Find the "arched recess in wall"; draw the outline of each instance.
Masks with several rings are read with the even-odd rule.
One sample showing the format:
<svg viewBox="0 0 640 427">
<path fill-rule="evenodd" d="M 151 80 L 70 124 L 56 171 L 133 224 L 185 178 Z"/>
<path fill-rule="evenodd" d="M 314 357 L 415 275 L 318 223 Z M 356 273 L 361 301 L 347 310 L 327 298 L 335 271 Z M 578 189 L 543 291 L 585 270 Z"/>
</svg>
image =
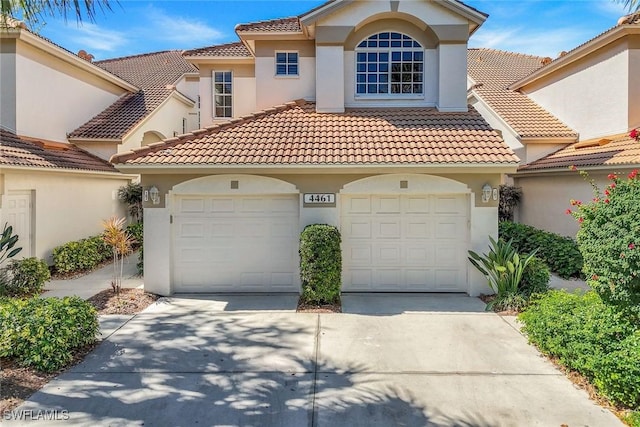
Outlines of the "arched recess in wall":
<svg viewBox="0 0 640 427">
<path fill-rule="evenodd" d="M 144 133 L 143 138 L 141 144 L 141 146 L 145 146 L 150 144 L 164 140 L 166 137 L 161 133 L 160 132 L 151 130 Z"/>
</svg>

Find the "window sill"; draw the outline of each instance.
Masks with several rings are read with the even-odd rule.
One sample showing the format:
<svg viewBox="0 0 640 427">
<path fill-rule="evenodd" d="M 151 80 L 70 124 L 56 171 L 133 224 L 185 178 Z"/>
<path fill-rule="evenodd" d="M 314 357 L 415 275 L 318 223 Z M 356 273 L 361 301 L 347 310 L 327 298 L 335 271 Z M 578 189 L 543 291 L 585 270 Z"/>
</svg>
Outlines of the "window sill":
<svg viewBox="0 0 640 427">
<path fill-rule="evenodd" d="M 355 94 L 355 100 L 425 100 L 425 95 L 405 95 L 401 94 L 393 95 L 369 95 Z"/>
<path fill-rule="evenodd" d="M 301 77 L 298 75 L 274 75 L 274 78 L 279 79 L 298 79 Z"/>
</svg>

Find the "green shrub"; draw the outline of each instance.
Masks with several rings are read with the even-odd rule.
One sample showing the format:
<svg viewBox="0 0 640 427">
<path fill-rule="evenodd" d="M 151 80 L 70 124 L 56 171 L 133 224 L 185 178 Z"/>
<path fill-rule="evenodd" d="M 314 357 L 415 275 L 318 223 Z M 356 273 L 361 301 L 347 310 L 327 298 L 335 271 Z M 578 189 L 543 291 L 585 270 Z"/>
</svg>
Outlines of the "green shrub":
<svg viewBox="0 0 640 427">
<path fill-rule="evenodd" d="M 515 208 L 517 207 L 522 197 L 522 188 L 509 185 L 500 185 L 499 190 L 500 194 L 498 211 L 499 215 L 499 221 L 513 221 Z"/>
<path fill-rule="evenodd" d="M 543 353 L 556 357 L 561 364 L 580 373 L 592 381 L 597 388 L 616 403 L 629 403 L 638 397 L 639 390 L 638 386 L 640 363 L 637 332 L 640 328 L 614 306 L 605 304 L 595 292 L 589 292 L 583 295 L 553 290 L 533 298 L 529 307 L 519 317 L 524 324 L 523 331 L 528 337 Z"/>
<path fill-rule="evenodd" d="M 499 223 L 499 234 L 502 239 L 507 240 L 513 240 L 513 245 L 522 253 L 530 253 L 538 248 L 537 256 L 545 261 L 551 271 L 556 273 L 563 278 L 578 277 L 582 271 L 583 263 L 582 256 L 576 242 L 570 238 L 561 236 L 557 234 L 540 230 L 528 225 L 504 221 Z"/>
<path fill-rule="evenodd" d="M 55 298 L 7 299 L 0 302 L 0 357 L 13 357 L 23 366 L 31 366 L 39 370 L 47 372 L 58 370 L 71 362 L 73 357 L 72 350 L 95 342 L 99 327 L 96 310 L 91 304 L 78 297 L 66 297 L 62 299 Z"/>
<path fill-rule="evenodd" d="M 46 262 L 37 258 L 33 257 L 20 260 L 12 260 L 8 267 L 9 277 L 5 284 L 0 284 L 0 293 L 14 297 L 20 297 L 37 295 L 41 293 L 46 282 L 50 280 L 50 274 L 48 266 Z"/>
<path fill-rule="evenodd" d="M 340 297 L 342 263 L 340 246 L 341 240 L 340 234 L 337 228 L 329 225 L 316 224 L 307 226 L 301 234 L 300 243 L 300 270 L 302 285 L 302 301 L 306 303 L 318 304 L 338 302 Z"/>
<path fill-rule="evenodd" d="M 640 198 L 640 180 L 637 176 L 637 170 L 629 174 L 627 179 L 621 179 L 615 174 L 608 175 L 611 182 L 601 195 L 593 182 L 595 198 L 588 203 L 572 200 L 571 204 L 577 207 L 573 214 L 581 225 L 576 237 L 584 260 L 584 272 L 591 287 L 598 292 L 605 302 L 616 304 L 640 319 L 640 210 L 637 205 Z"/>
<path fill-rule="evenodd" d="M 112 251 L 110 247 L 104 243 L 103 238 L 99 235 L 77 241 L 73 241 L 57 247 L 53 251 L 53 260 L 56 271 L 64 273 L 78 272 L 94 268 L 103 261 L 112 257 Z"/>
<path fill-rule="evenodd" d="M 129 235 L 134 241 L 135 248 L 141 247 L 143 243 L 143 223 L 133 223 L 135 224 L 130 224 L 126 227 L 126 231 Z"/>
<path fill-rule="evenodd" d="M 597 388 L 612 401 L 621 403 L 632 408 L 640 408 L 640 331 L 636 331 L 636 333 L 621 341 L 617 350 L 603 356 L 597 360 L 594 383 Z"/>
<path fill-rule="evenodd" d="M 519 291 L 527 298 L 535 293 L 542 293 L 548 291 L 549 287 L 550 274 L 549 269 L 544 261 L 536 256 L 534 256 L 527 265 L 523 273 L 521 281 L 519 285 Z"/>
<path fill-rule="evenodd" d="M 625 421 L 629 426 L 634 427 L 640 427 L 640 410 L 638 411 L 632 411 L 627 414 L 623 417 L 623 421 Z"/>
<path fill-rule="evenodd" d="M 469 255 L 468 259 L 481 273 L 487 277 L 489 285 L 497 297 L 487 304 L 487 310 L 494 309 L 500 310 L 513 309 L 517 310 L 523 307 L 526 301 L 522 296 L 519 290 L 519 286 L 525 269 L 533 257 L 536 252 L 523 257 L 519 255 L 511 240 L 507 242 L 501 239 L 495 240 L 490 236 L 490 250 L 488 254 L 479 255 L 473 251 L 468 251 Z"/>
<path fill-rule="evenodd" d="M 138 254 L 138 260 L 136 265 L 139 276 L 144 274 L 144 263 L 143 246 L 140 246 Z"/>
</svg>

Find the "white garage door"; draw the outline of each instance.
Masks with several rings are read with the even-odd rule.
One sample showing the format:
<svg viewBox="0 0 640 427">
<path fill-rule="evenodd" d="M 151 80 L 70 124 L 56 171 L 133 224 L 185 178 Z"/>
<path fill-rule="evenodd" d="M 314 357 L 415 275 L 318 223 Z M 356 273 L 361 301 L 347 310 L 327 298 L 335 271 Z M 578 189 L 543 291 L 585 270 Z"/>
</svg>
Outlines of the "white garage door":
<svg viewBox="0 0 640 427">
<path fill-rule="evenodd" d="M 173 220 L 174 280 L 174 292 L 299 292 L 298 256 L 299 226 L 299 204 L 297 195 L 271 196 L 176 196 Z"/>
<path fill-rule="evenodd" d="M 468 195 L 349 195 L 342 198 L 343 277 L 343 291 L 388 292 L 436 292 L 467 291 Z"/>
</svg>

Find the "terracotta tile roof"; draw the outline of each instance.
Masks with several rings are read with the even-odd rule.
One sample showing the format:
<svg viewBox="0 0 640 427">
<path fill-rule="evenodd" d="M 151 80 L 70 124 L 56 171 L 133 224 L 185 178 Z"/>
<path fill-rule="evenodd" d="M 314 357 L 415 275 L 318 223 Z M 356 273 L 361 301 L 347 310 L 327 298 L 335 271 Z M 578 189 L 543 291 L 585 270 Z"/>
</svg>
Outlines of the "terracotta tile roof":
<svg viewBox="0 0 640 427">
<path fill-rule="evenodd" d="M 519 168 L 519 171 L 530 171 L 554 169 L 565 169 L 571 166 L 582 167 L 616 165 L 636 165 L 640 164 L 640 142 L 633 140 L 626 134 L 619 134 L 575 143 L 561 149 L 543 158 L 530 163 Z"/>
<path fill-rule="evenodd" d="M 297 17 L 290 17 L 286 18 L 283 18 L 244 24 L 239 24 L 235 27 L 236 33 L 251 32 L 292 32 L 297 33 L 302 31 L 299 18 Z"/>
<path fill-rule="evenodd" d="M 72 139 L 120 139 L 136 125 L 154 111 L 174 90 L 172 86 L 183 74 L 197 72 L 196 68 L 184 59 L 180 51 L 165 51 L 159 52 L 95 62 L 95 64 L 142 89 L 138 92 L 125 94 L 113 104 L 68 135 Z"/>
<path fill-rule="evenodd" d="M 510 84 L 530 74 L 542 66 L 542 57 L 514 53 L 491 49 L 468 49 L 468 74 L 476 83 L 471 89 L 498 114 L 506 121 L 509 126 L 523 138 L 577 138 L 577 133 L 525 95 L 519 92 L 508 89 Z"/>
<path fill-rule="evenodd" d="M 30 138 L 20 137 L 10 131 L 0 128 L 0 166 L 10 166 L 31 167 L 53 169 L 67 169 L 106 172 L 117 172 L 111 164 L 71 144 L 32 140 Z"/>
<path fill-rule="evenodd" d="M 343 113 L 316 113 L 314 103 L 297 101 L 219 125 L 154 144 L 112 158 L 113 163 L 140 164 L 186 165 L 357 165 L 495 164 L 516 165 L 519 160 L 498 135 L 472 107 L 469 112 L 455 113 L 442 113 L 433 108 L 351 109 Z"/>
<path fill-rule="evenodd" d="M 244 44 L 240 42 L 233 43 L 230 43 L 194 49 L 183 52 L 183 56 L 200 56 L 223 57 L 247 57 L 252 58 L 251 54 Z"/>
</svg>

